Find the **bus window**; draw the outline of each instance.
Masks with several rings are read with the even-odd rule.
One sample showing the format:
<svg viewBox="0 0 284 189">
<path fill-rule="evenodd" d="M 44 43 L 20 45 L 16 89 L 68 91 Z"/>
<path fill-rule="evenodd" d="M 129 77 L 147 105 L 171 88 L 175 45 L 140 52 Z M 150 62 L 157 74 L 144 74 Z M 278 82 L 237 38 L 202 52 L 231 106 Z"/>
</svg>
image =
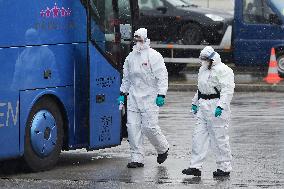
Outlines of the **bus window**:
<svg viewBox="0 0 284 189">
<path fill-rule="evenodd" d="M 121 63 L 120 52 L 120 43 L 117 42 L 115 38 L 116 35 L 115 30 L 115 26 L 120 23 L 116 23 L 119 21 L 118 20 L 115 16 L 116 15 L 114 11 L 112 0 L 92 0 L 91 3 L 91 14 L 92 18 L 91 23 L 91 41 L 95 42 L 100 49 L 100 50 L 104 52 L 105 56 L 106 56 L 111 60 L 113 64 L 117 65 Z"/>
<path fill-rule="evenodd" d="M 131 24 L 131 17 L 130 2 L 129 0 L 120 0 L 118 1 L 119 13 L 119 20 L 124 24 Z"/>
<path fill-rule="evenodd" d="M 121 70 L 123 66 L 123 62 L 128 54 L 131 50 L 131 46 L 132 30 L 132 22 L 131 11 L 130 0 L 118 0 L 118 9 L 119 11 L 118 15 L 120 23 L 121 44 L 121 62 L 120 66 Z"/>
<path fill-rule="evenodd" d="M 129 0 L 119 0 L 118 3 L 119 13 L 120 29 L 121 39 L 124 40 L 130 40 L 131 38 L 132 32 L 131 34 L 132 29 L 131 26 L 132 22 L 131 15 L 130 4 Z"/>
</svg>

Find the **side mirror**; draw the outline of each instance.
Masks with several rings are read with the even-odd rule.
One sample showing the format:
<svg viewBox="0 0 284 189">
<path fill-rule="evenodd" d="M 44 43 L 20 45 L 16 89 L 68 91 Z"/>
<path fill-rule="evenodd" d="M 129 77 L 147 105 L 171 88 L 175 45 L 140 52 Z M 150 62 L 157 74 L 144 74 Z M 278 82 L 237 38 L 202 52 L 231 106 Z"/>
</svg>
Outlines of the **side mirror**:
<svg viewBox="0 0 284 189">
<path fill-rule="evenodd" d="M 167 7 L 161 6 L 162 7 L 159 7 L 156 9 L 164 14 L 167 12 Z"/>
<path fill-rule="evenodd" d="M 269 17 L 269 23 L 272 24 L 282 25 L 282 20 L 277 16 L 279 15 L 274 14 L 270 14 Z"/>
</svg>

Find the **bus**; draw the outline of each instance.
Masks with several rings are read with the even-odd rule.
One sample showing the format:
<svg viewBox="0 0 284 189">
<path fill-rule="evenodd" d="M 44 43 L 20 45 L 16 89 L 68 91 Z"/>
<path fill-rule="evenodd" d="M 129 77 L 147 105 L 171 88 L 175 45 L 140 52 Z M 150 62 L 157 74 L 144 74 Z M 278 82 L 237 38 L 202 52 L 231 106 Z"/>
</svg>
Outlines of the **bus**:
<svg viewBox="0 0 284 189">
<path fill-rule="evenodd" d="M 121 81 L 121 72 L 124 59 L 129 52 L 134 19 L 137 14 L 137 2 L 132 0 L 13 0 L 0 0 L 0 62 L 1 66 L 0 85 L 0 160 L 15 159 L 19 158 L 23 159 L 27 168 L 31 171 L 40 171 L 52 168 L 56 163 L 62 150 L 69 150 L 85 148 L 89 150 L 93 150 L 120 145 L 122 139 L 125 132 L 122 122 L 123 119 L 116 100 L 120 93 L 119 89 Z"/>
</svg>

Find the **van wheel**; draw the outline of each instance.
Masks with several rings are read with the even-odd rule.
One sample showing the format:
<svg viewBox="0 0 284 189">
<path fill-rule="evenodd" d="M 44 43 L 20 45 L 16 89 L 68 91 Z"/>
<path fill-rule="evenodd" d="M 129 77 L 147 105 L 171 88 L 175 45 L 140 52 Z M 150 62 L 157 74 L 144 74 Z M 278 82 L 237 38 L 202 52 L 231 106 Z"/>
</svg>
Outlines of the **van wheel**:
<svg viewBox="0 0 284 189">
<path fill-rule="evenodd" d="M 278 68 L 278 72 L 280 77 L 284 78 L 284 54 L 281 54 L 281 55 L 277 57 Z"/>
<path fill-rule="evenodd" d="M 63 142 L 64 131 L 63 130 L 63 118 L 59 108 L 56 102 L 50 97 L 46 97 L 39 100 L 33 107 L 29 115 L 28 120 L 26 124 L 25 135 L 25 139 L 24 154 L 23 158 L 29 171 L 33 171 L 34 172 L 47 170 L 53 167 L 57 162 L 62 148 Z"/>
<path fill-rule="evenodd" d="M 182 35 L 181 39 L 183 44 L 186 45 L 197 45 L 201 44 L 201 43 L 203 39 L 202 31 L 200 27 L 196 24 L 189 24 L 185 26 L 182 31 Z"/>
</svg>

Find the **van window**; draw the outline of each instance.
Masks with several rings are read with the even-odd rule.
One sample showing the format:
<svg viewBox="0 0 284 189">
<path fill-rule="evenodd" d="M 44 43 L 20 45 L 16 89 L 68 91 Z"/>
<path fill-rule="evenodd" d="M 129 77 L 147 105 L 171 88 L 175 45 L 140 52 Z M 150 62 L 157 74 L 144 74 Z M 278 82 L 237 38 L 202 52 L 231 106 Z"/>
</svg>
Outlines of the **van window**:
<svg viewBox="0 0 284 189">
<path fill-rule="evenodd" d="M 265 0 L 244 0 L 243 7 L 243 19 L 245 23 L 252 24 L 268 24 L 270 23 L 270 19 L 269 19 L 271 14 L 275 14 L 267 4 Z"/>
</svg>

